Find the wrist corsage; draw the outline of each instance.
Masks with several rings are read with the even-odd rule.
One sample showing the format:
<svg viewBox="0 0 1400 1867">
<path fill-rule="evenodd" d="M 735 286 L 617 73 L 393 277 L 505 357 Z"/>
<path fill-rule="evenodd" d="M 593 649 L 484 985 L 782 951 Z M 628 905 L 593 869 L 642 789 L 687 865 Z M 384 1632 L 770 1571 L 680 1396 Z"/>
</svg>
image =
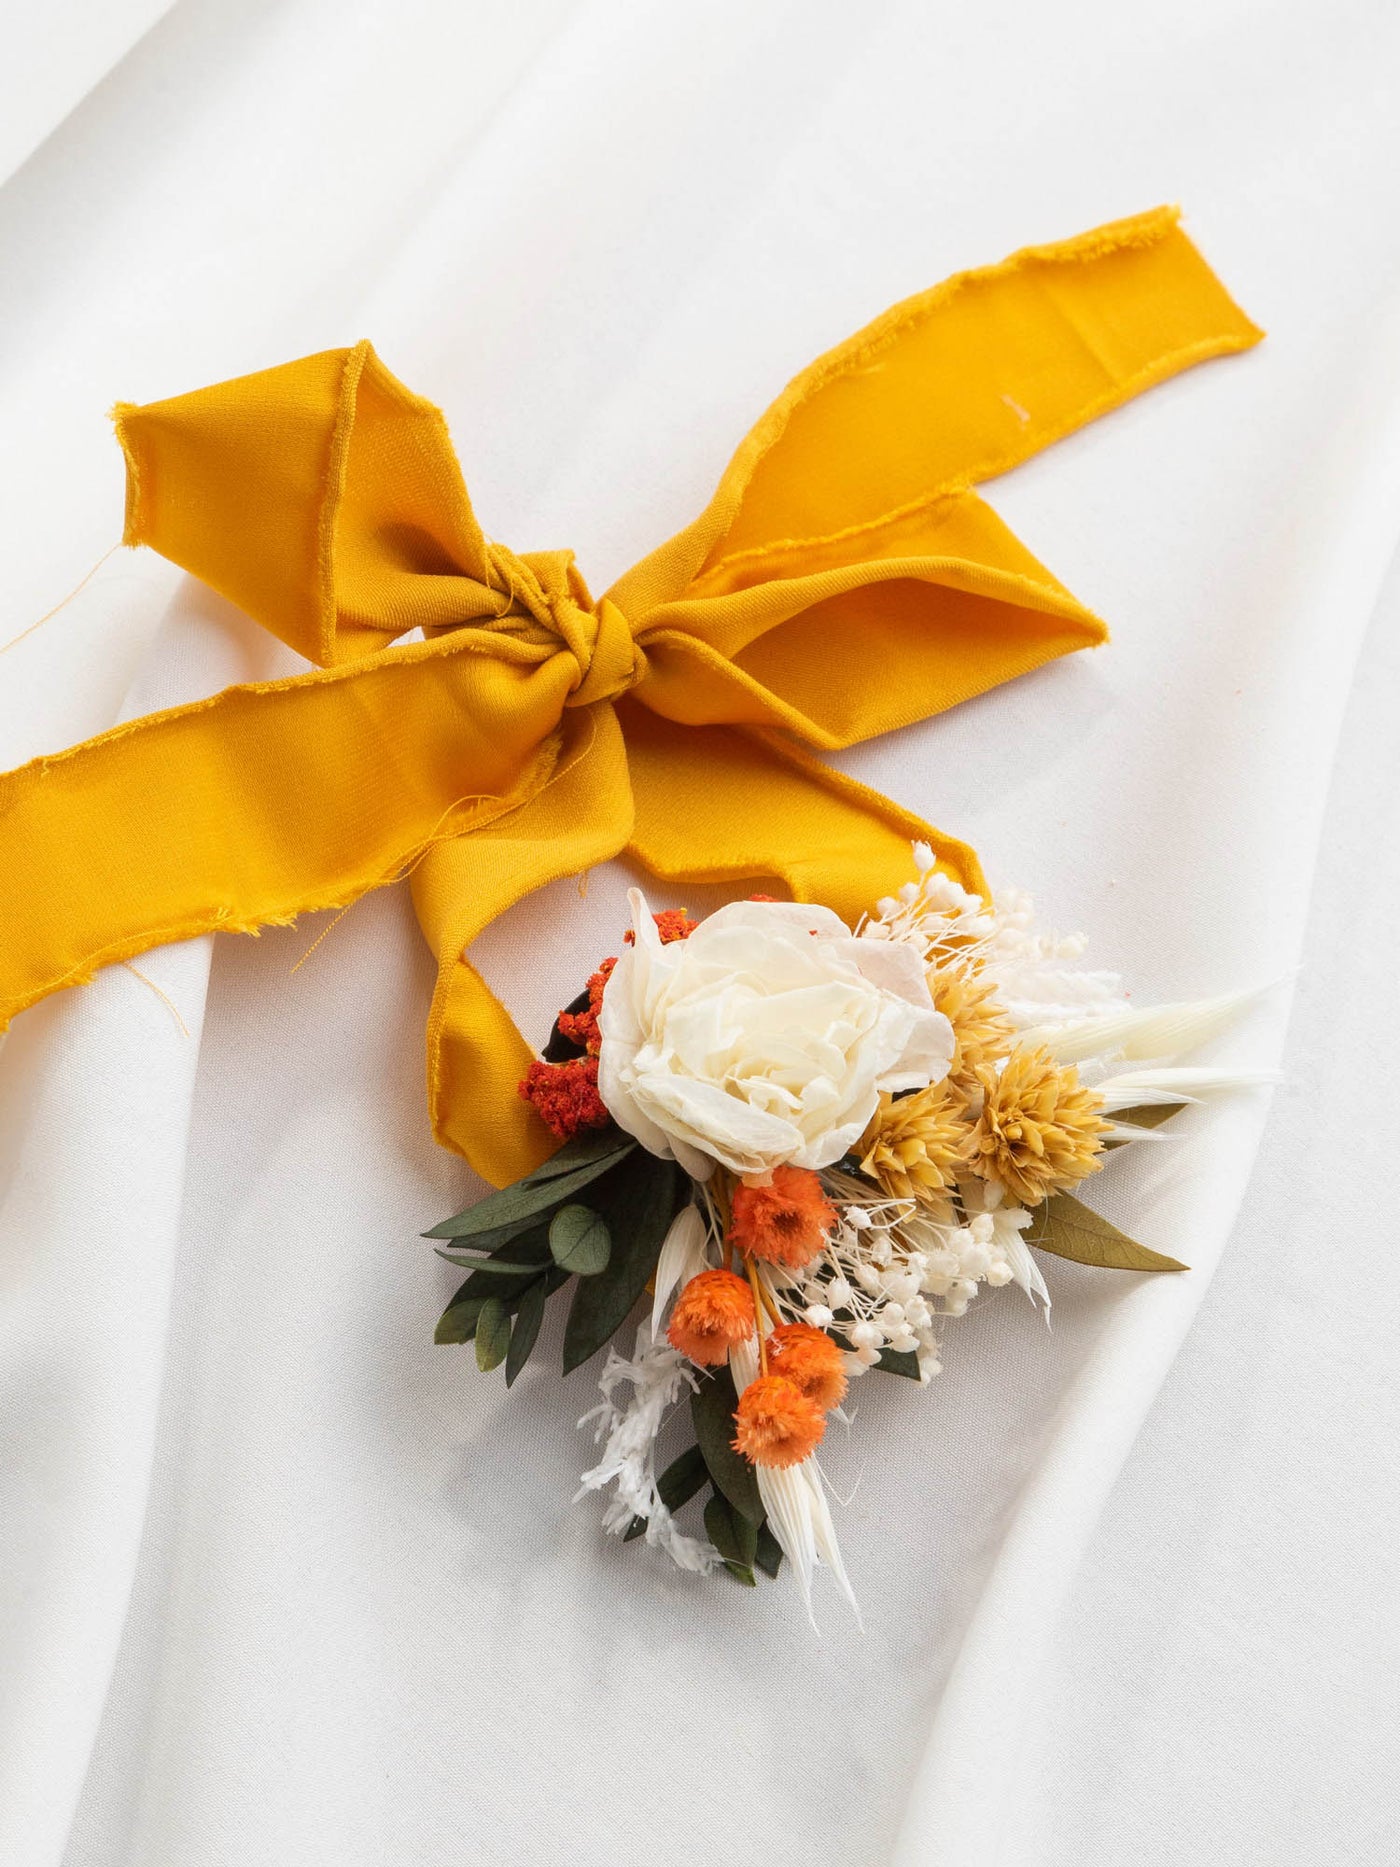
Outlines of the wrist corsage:
<svg viewBox="0 0 1400 1867">
<path fill-rule="evenodd" d="M 809 1605 L 814 1567 L 823 1562 L 850 1596 L 818 1454 L 832 1418 L 843 1420 L 851 1382 L 873 1370 L 928 1384 L 941 1370 L 941 1330 L 987 1288 L 1012 1284 L 1050 1308 L 1037 1250 L 1105 1268 L 1177 1272 L 1186 1266 L 1131 1240 L 1075 1195 L 1115 1148 L 1147 1134 L 1179 1107 L 1257 1077 L 1176 1060 L 1226 1027 L 1246 996 L 1142 1010 L 1128 1007 L 1115 977 L 1076 966 L 1083 942 L 1038 936 L 1024 897 L 985 901 L 939 870 L 928 844 L 914 845 L 914 876 L 852 930 L 829 908 L 756 896 L 694 921 L 680 908 L 653 913 L 637 889 L 622 953 L 601 961 L 519 1086 L 562 1145 L 537 1171 L 431 1230 L 443 1257 L 471 1271 L 437 1325 L 439 1343 L 475 1343 L 477 1365 L 514 1381 L 534 1350 L 550 1297 L 568 1292 L 562 1356 L 566 1373 L 607 1345 L 601 1404 L 583 1417 L 603 1446 L 582 1490 L 608 1492 L 605 1528 L 664 1550 L 682 1569 L 727 1573 L 750 1586 L 787 1560 Z M 650 1306 L 624 1353 L 614 1344 L 644 1292 Z"/>
</svg>

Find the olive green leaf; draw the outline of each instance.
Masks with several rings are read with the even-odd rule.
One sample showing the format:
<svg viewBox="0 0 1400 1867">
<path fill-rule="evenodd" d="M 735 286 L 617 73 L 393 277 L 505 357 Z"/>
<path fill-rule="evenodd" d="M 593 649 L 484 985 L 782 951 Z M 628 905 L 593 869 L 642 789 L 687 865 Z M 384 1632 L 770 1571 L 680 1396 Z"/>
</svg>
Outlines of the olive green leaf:
<svg viewBox="0 0 1400 1867">
<path fill-rule="evenodd" d="M 1183 1110 L 1189 1104 L 1175 1103 L 1160 1103 L 1139 1105 L 1114 1112 L 1111 1117 L 1113 1121 L 1139 1128 L 1148 1129 L 1155 1128 Z"/>
<path fill-rule="evenodd" d="M 500 1364 L 507 1352 L 511 1330 L 510 1318 L 499 1298 L 487 1297 L 478 1315 L 475 1337 L 475 1349 L 478 1368 L 483 1372 L 489 1372 Z"/>
<path fill-rule="evenodd" d="M 526 1364 L 536 1342 L 550 1289 L 549 1285 L 543 1277 L 522 1292 L 511 1334 L 505 1364 L 505 1379 L 508 1389 Z"/>
<path fill-rule="evenodd" d="M 549 1248 L 556 1264 L 562 1269 L 582 1277 L 597 1275 L 606 1268 L 611 1252 L 611 1237 L 607 1223 L 598 1213 L 581 1204 L 567 1204 L 554 1213 L 549 1230 Z"/>
<path fill-rule="evenodd" d="M 656 1266 L 661 1246 L 675 1208 L 679 1170 L 675 1164 L 639 1149 L 625 1157 L 594 1198 L 607 1223 L 612 1240 L 611 1254 L 603 1271 L 578 1280 L 565 1330 L 562 1361 L 565 1375 L 586 1361 L 612 1337 L 642 1293 Z"/>
<path fill-rule="evenodd" d="M 1116 1268 L 1148 1272 L 1183 1271 L 1189 1268 L 1179 1261 L 1157 1253 L 1137 1243 L 1096 1212 L 1065 1192 L 1052 1197 L 1043 1207 L 1043 1231 L 1027 1240 L 1038 1248 L 1076 1262 L 1100 1268 Z"/>
<path fill-rule="evenodd" d="M 732 1447 L 735 1428 L 734 1415 L 737 1401 L 732 1378 L 727 1368 L 722 1368 L 701 1379 L 691 1398 L 691 1413 L 698 1443 L 713 1483 L 735 1509 L 755 1528 L 763 1521 L 765 1513 L 759 1493 L 755 1468 Z"/>
<path fill-rule="evenodd" d="M 470 1341 L 474 1336 L 480 1311 L 486 1299 L 478 1294 L 464 1296 L 465 1284 L 439 1318 L 435 1331 L 434 1340 L 437 1344 L 460 1344 Z"/>
<path fill-rule="evenodd" d="M 776 1578 L 783 1560 L 783 1550 L 766 1522 L 758 1528 L 755 1558 L 756 1565 L 771 1578 Z"/>
<path fill-rule="evenodd" d="M 573 1193 L 605 1173 L 636 1146 L 629 1138 L 625 1143 L 554 1174 L 527 1178 L 495 1193 L 423 1234 L 427 1238 L 464 1238 L 525 1224 L 560 1205 Z"/>
<path fill-rule="evenodd" d="M 757 1526 L 736 1510 L 719 1491 L 713 1491 L 704 1509 L 704 1525 L 707 1534 L 722 1558 L 728 1571 L 747 1586 L 756 1586 L 753 1569 L 757 1548 Z"/>
</svg>

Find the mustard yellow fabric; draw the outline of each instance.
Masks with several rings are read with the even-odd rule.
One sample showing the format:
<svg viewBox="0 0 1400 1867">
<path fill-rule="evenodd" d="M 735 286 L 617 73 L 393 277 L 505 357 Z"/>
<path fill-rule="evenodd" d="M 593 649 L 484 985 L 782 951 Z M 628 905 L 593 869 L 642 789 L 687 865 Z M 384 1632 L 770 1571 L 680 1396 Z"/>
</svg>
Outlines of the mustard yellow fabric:
<svg viewBox="0 0 1400 1867">
<path fill-rule="evenodd" d="M 627 850 L 668 881 L 776 882 L 854 919 L 905 870 L 911 837 L 928 838 L 946 869 L 974 888 L 982 883 L 975 854 L 812 756 L 918 720 L 1105 635 L 1104 627 L 1013 537 L 973 488 L 1156 381 L 1260 339 L 1181 230 L 1174 210 L 1162 209 L 956 277 L 896 307 L 796 377 L 743 442 L 702 515 L 593 601 L 568 551 L 516 554 L 481 532 L 439 412 L 395 380 L 365 342 L 115 416 L 129 471 L 125 542 L 151 546 L 230 598 L 316 666 L 297 678 L 233 687 L 204 702 L 143 718 L 0 778 L 0 1027 L 25 1006 L 107 964 L 177 938 L 284 922 L 406 875 L 440 970 L 428 1031 L 428 1088 L 435 1134 L 498 1185 L 531 1168 L 552 1142 L 515 1089 L 532 1053 L 465 955 L 473 939 L 506 906 L 547 882 Z"/>
</svg>

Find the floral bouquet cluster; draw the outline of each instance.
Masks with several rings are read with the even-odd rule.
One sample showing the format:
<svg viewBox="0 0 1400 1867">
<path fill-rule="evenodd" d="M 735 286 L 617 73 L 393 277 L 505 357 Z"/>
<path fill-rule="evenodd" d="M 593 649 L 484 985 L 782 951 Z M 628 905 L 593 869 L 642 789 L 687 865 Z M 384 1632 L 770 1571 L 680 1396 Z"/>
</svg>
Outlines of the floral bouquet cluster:
<svg viewBox="0 0 1400 1867">
<path fill-rule="evenodd" d="M 566 1373 L 610 1343 L 647 1290 L 652 1302 L 629 1357 L 610 1346 L 592 1423 L 604 1450 L 582 1488 L 610 1491 L 607 1529 L 664 1549 L 685 1570 L 724 1571 L 749 1587 L 788 1560 L 807 1601 L 818 1562 L 850 1593 L 817 1456 L 831 1417 L 842 1419 L 851 1381 L 876 1370 L 927 1384 L 940 1370 L 940 1330 L 984 1288 L 1013 1284 L 1049 1308 L 1035 1249 L 1106 1268 L 1172 1272 L 1186 1267 L 1135 1243 L 1073 1194 L 1116 1145 L 1143 1137 L 1180 1105 L 1254 1077 L 1174 1061 L 1222 1029 L 1246 1000 L 1243 995 L 1143 1011 L 1128 1007 L 1116 977 L 1077 966 L 1084 942 L 1038 936 L 1024 897 L 983 900 L 941 873 L 928 846 L 914 845 L 915 878 L 853 930 L 825 907 L 754 896 L 696 922 L 678 908 L 654 914 L 636 889 L 623 954 L 599 965 L 519 1087 L 563 1145 L 536 1172 L 433 1229 L 446 1257 L 471 1271 L 438 1324 L 438 1342 L 474 1342 L 478 1365 L 513 1381 L 534 1348 L 549 1296 L 572 1284 L 562 1355 Z M 661 1431 L 686 1399 L 695 1442 L 659 1470 Z M 682 1528 L 678 1513 L 704 1491 L 703 1537 Z"/>
</svg>

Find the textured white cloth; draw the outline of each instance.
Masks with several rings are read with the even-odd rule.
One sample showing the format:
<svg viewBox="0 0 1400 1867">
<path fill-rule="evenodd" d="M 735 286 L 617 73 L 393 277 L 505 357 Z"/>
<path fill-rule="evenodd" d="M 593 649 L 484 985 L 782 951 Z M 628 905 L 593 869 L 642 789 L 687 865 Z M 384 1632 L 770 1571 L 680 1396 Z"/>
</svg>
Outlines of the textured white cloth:
<svg viewBox="0 0 1400 1867">
<path fill-rule="evenodd" d="M 0 1861 L 24 1867 L 410 1867 L 839 1859 L 867 1867 L 1387 1863 L 1396 1858 L 1395 1403 L 1385 1379 L 1400 1312 L 1393 1215 L 1396 630 L 1400 583 L 1384 584 L 1400 522 L 1400 136 L 1392 107 L 1400 24 L 1386 5 L 1205 0 L 1060 6 L 528 0 L 183 0 L 60 122 L 122 34 L 69 4 L 42 48 L 53 133 L 0 189 L 1 640 L 44 611 L 118 534 L 121 472 L 102 412 L 368 334 L 396 373 L 446 408 L 482 523 L 517 549 L 572 545 L 594 589 L 697 512 L 740 434 L 791 373 L 893 300 L 963 266 L 1174 198 L 1191 230 L 1270 341 L 1144 398 L 988 490 L 1017 532 L 1116 629 L 1114 641 L 841 761 L 980 849 L 993 877 L 1023 885 L 1149 1001 L 1303 973 L 1293 1040 L 1252 1185 L 1264 1099 L 1213 1112 L 1101 1176 L 1094 1201 L 1197 1268 L 1186 1278 L 1136 1279 L 1048 1263 L 1054 1330 L 1008 1289 L 951 1326 L 936 1386 L 863 1382 L 857 1431 L 830 1451 L 864 1638 L 829 1590 L 815 1641 L 790 1590 L 706 1584 L 600 1536 L 596 1501 L 569 1502 L 590 1450 L 572 1424 L 596 1397 L 591 1370 L 560 1384 L 546 1348 L 509 1396 L 430 1335 L 455 1276 L 415 1235 L 471 1194 L 467 1171 L 428 1139 L 420 1076 L 431 966 L 401 891 L 363 901 L 293 974 L 323 923 L 154 954 L 140 965 L 180 1014 L 124 969 L 20 1018 L 0 1055 L 0 1588 Z M 136 711 L 293 663 L 245 619 L 150 556 L 121 557 L 0 664 L 0 763 L 10 765 Z M 483 963 L 535 1035 L 623 924 L 626 874 L 610 869 L 532 900 L 482 941 Z M 1271 1065 L 1284 1038 L 1285 986 L 1228 1052 Z M 25 99 L 25 61 L 8 61 L 0 85 Z M 1347 697 L 1372 614 L 1366 679 Z"/>
</svg>

